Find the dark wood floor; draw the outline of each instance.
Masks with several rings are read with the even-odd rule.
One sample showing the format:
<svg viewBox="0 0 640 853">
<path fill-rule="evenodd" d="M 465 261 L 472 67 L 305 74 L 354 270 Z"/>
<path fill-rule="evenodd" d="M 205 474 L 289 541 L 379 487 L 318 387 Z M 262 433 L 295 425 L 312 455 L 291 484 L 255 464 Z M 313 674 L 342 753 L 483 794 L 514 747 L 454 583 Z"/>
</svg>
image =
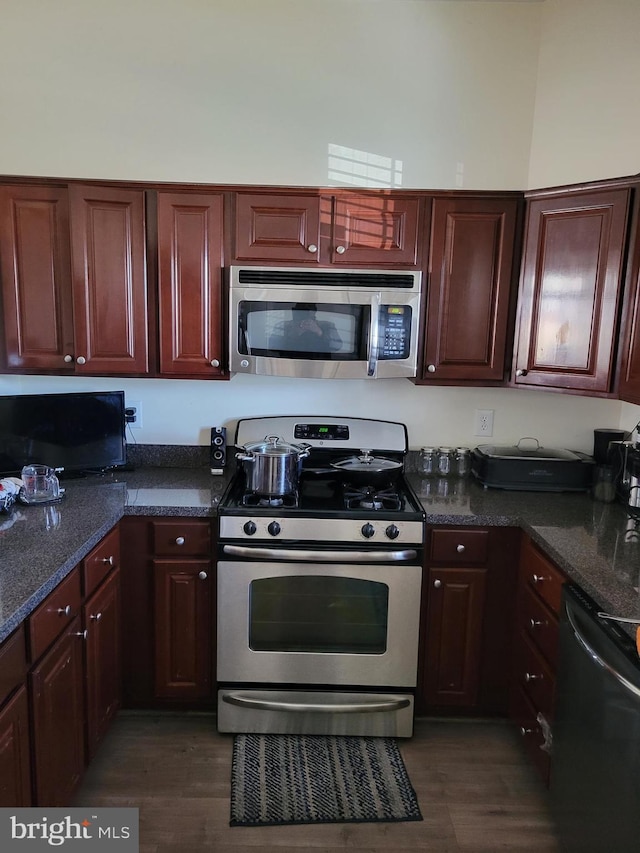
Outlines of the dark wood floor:
<svg viewBox="0 0 640 853">
<path fill-rule="evenodd" d="M 125 713 L 120 713 L 85 777 L 73 805 L 98 807 L 133 806 L 140 808 L 140 853 L 190 853 L 200 851 L 214 853 L 327 853 L 345 849 L 375 853 L 410 853 L 417 850 L 442 853 L 514 851 L 520 853 L 558 853 L 548 807 L 548 794 L 525 759 L 513 727 L 503 722 L 417 720 L 415 737 L 398 742 L 424 818 L 424 822 L 311 825 L 257 828 L 229 827 L 232 736 L 217 734 L 213 716 L 196 714 Z"/>
</svg>

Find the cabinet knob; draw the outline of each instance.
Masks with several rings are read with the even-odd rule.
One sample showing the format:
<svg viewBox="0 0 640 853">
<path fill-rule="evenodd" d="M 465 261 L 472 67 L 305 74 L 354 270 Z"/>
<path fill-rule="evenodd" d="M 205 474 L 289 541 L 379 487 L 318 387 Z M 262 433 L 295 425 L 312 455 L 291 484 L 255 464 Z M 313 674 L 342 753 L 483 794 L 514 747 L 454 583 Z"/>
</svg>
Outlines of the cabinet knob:
<svg viewBox="0 0 640 853">
<path fill-rule="evenodd" d="M 102 613 L 98 612 L 97 614 L 91 614 L 90 616 L 90 620 L 97 621 L 95 622 L 100 621 L 102 617 Z"/>
<path fill-rule="evenodd" d="M 114 557 L 112 556 L 107 556 L 109 557 L 102 558 L 102 562 L 107 564 L 111 566 L 114 566 Z"/>
<path fill-rule="evenodd" d="M 465 545 L 461 544 L 458 544 L 456 547 L 456 551 L 459 553 L 463 553 L 466 549 Z"/>
<path fill-rule="evenodd" d="M 175 539 L 175 544 L 180 546 L 184 544 L 185 540 L 186 539 L 182 536 L 180 536 Z"/>
<path fill-rule="evenodd" d="M 57 612 L 59 614 L 63 616 L 67 616 L 71 615 L 72 611 L 72 609 L 71 605 L 66 605 L 65 607 L 61 608 L 59 608 Z"/>
<path fill-rule="evenodd" d="M 521 727 L 520 728 L 520 732 L 522 736 L 526 736 L 526 735 L 534 733 L 535 730 L 531 728 L 527 728 L 523 726 Z"/>
<path fill-rule="evenodd" d="M 200 571 L 198 575 L 199 579 L 203 580 L 207 579 L 208 575 L 206 571 Z"/>
<path fill-rule="evenodd" d="M 544 581 L 544 577 L 536 574 L 533 574 L 532 579 L 533 583 L 536 584 L 541 583 Z"/>
<path fill-rule="evenodd" d="M 86 362 L 86 358 L 82 356 L 79 356 L 77 359 L 77 364 L 82 365 L 84 365 Z"/>
<path fill-rule="evenodd" d="M 535 674 L 527 672 L 526 672 L 524 676 L 525 682 L 529 682 L 537 680 L 542 680 L 544 675 L 540 674 Z"/>
<path fill-rule="evenodd" d="M 439 588 L 443 585 L 442 584 L 441 580 L 437 579 L 435 580 L 434 581 L 433 585 L 435 588 Z"/>
<path fill-rule="evenodd" d="M 73 356 L 69 354 L 68 354 L 64 356 L 63 361 L 66 363 L 71 363 L 73 360 Z"/>
<path fill-rule="evenodd" d="M 517 369 L 515 373 L 516 377 L 526 376 L 528 371 L 525 369 Z"/>
<path fill-rule="evenodd" d="M 436 371 L 436 366 L 433 364 L 429 364 L 427 367 L 427 371 L 430 373 L 435 373 Z"/>
<path fill-rule="evenodd" d="M 74 632 L 70 635 L 72 636 L 76 636 L 80 637 L 84 640 L 86 640 L 88 636 L 88 632 L 86 628 L 83 630 L 78 632 Z"/>
<path fill-rule="evenodd" d="M 337 254 L 339 254 L 341 255 L 345 253 L 346 249 L 344 246 L 340 245 L 338 245 L 335 250 Z"/>
<path fill-rule="evenodd" d="M 530 620 L 530 624 L 531 628 L 535 628 L 549 624 L 544 620 L 536 620 L 532 618 Z"/>
<path fill-rule="evenodd" d="M 307 251 L 311 253 L 316 253 L 318 249 L 317 245 L 315 244 L 311 244 L 307 247 Z"/>
<path fill-rule="evenodd" d="M 211 366 L 216 368 L 220 366 L 220 361 L 217 359 L 213 359 L 209 362 Z"/>
</svg>

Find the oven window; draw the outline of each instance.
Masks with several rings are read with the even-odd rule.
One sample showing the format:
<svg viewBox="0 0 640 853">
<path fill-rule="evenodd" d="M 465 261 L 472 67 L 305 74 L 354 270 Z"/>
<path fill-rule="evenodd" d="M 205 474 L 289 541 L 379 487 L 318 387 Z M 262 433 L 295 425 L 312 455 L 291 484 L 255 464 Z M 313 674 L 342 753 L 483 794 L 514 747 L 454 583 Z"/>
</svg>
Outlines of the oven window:
<svg viewBox="0 0 640 853">
<path fill-rule="evenodd" d="M 364 359 L 370 308 L 365 305 L 353 305 L 280 302 L 256 302 L 242 301 L 239 306 L 239 349 L 240 353 L 276 358 L 297 358 L 347 361 Z"/>
<path fill-rule="evenodd" d="M 253 581 L 250 586 L 249 647 L 256 651 L 373 654 L 384 654 L 387 646 L 388 586 L 382 583 L 356 578 L 331 577 L 323 576 L 297 576 L 266 578 Z"/>
</svg>

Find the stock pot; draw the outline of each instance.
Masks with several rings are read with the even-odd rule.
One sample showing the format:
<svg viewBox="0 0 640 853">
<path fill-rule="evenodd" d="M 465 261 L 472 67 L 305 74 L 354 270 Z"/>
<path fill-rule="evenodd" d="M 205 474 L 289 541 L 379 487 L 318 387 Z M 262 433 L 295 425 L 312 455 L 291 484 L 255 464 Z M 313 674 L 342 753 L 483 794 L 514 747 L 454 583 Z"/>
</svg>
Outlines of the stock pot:
<svg viewBox="0 0 640 853">
<path fill-rule="evenodd" d="M 247 488 L 251 491 L 267 496 L 276 496 L 294 493 L 297 489 L 302 459 L 309 455 L 309 445 L 288 443 L 278 435 L 268 435 L 261 441 L 247 444 L 236 454 L 236 458 L 242 461 L 247 483 Z"/>
</svg>

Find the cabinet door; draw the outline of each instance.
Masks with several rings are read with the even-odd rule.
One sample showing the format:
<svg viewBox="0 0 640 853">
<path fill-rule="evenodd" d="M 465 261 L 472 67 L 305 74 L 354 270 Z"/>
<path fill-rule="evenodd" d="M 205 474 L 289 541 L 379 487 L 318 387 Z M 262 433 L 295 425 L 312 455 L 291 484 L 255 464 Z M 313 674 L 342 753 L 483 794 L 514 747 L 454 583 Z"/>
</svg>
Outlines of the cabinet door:
<svg viewBox="0 0 640 853">
<path fill-rule="evenodd" d="M 74 311 L 77 373 L 124 374 L 145 374 L 148 370 L 147 295 L 146 282 L 144 191 L 73 185 L 69 189 L 70 202 Z"/>
<path fill-rule="evenodd" d="M 234 253 L 236 260 L 246 261 L 318 263 L 320 255 L 320 201 L 316 195 L 290 195 L 238 193 L 235 199 L 235 246 Z"/>
<path fill-rule="evenodd" d="M 348 265 L 373 265 L 386 264 L 402 267 L 415 267 L 419 265 L 419 228 L 421 224 L 421 198 L 405 197 L 394 194 L 375 194 L 370 195 L 356 194 L 337 195 L 334 202 L 333 223 L 330 256 L 331 262 Z M 327 199 L 323 199 L 323 210 L 328 209 Z"/>
<path fill-rule="evenodd" d="M 26 689 L 23 685 L 0 711 L 0 807 L 31 807 L 31 790 L 28 706 Z"/>
<path fill-rule="evenodd" d="M 426 650 L 424 662 L 424 700 L 428 706 L 457 706 L 472 707 L 477 699 L 480 676 L 483 619 L 487 570 L 483 567 L 474 569 L 460 568 L 429 568 L 427 574 L 428 604 Z"/>
<path fill-rule="evenodd" d="M 67 188 L 27 186 L 0 186 L 0 277 L 4 322 L 6 367 L 10 369 L 74 371 L 73 357 L 74 349 Z"/>
<path fill-rule="evenodd" d="M 640 405 L 640 184 L 635 186 L 634 221 L 632 228 L 632 239 L 630 247 L 630 258 L 628 282 L 628 293 L 625 298 L 623 347 L 618 392 L 620 398 L 625 401 Z"/>
<path fill-rule="evenodd" d="M 35 787 L 35 801 L 38 806 L 69 806 L 72 794 L 83 774 L 85 762 L 84 737 L 85 711 L 83 675 L 83 653 L 80 618 L 76 617 L 67 629 L 29 675 L 33 720 L 33 736 Z"/>
<path fill-rule="evenodd" d="M 160 373 L 167 375 L 190 375 L 202 377 L 220 377 L 223 373 L 223 344 L 221 274 L 223 263 L 223 196 L 160 192 L 158 196 L 158 247 L 160 306 Z"/>
<path fill-rule="evenodd" d="M 618 318 L 630 191 L 626 189 L 615 189 L 548 198 L 534 198 L 529 204 L 521 282 L 515 382 L 519 384 L 565 388 L 594 392 L 607 392 L 611 390 L 618 325 Z"/>
<path fill-rule="evenodd" d="M 502 381 L 505 376 L 508 333 L 511 315 L 510 309 L 514 282 L 514 246 L 520 201 L 516 198 L 481 199 L 435 199 L 433 205 L 431 239 L 430 280 L 427 304 L 423 378 L 435 382 L 446 379 L 448 383 L 472 380 Z"/>
<path fill-rule="evenodd" d="M 214 638 L 211 599 L 211 564 L 209 560 L 153 560 L 155 590 L 155 624 L 156 682 L 155 693 L 157 697 L 170 698 L 198 699 L 210 696 L 212 688 L 212 668 Z"/>
<path fill-rule="evenodd" d="M 87 632 L 86 649 L 86 680 L 87 758 L 91 759 L 121 704 L 122 690 L 119 596 L 120 572 L 117 568 L 83 607 L 83 625 Z"/>
</svg>

